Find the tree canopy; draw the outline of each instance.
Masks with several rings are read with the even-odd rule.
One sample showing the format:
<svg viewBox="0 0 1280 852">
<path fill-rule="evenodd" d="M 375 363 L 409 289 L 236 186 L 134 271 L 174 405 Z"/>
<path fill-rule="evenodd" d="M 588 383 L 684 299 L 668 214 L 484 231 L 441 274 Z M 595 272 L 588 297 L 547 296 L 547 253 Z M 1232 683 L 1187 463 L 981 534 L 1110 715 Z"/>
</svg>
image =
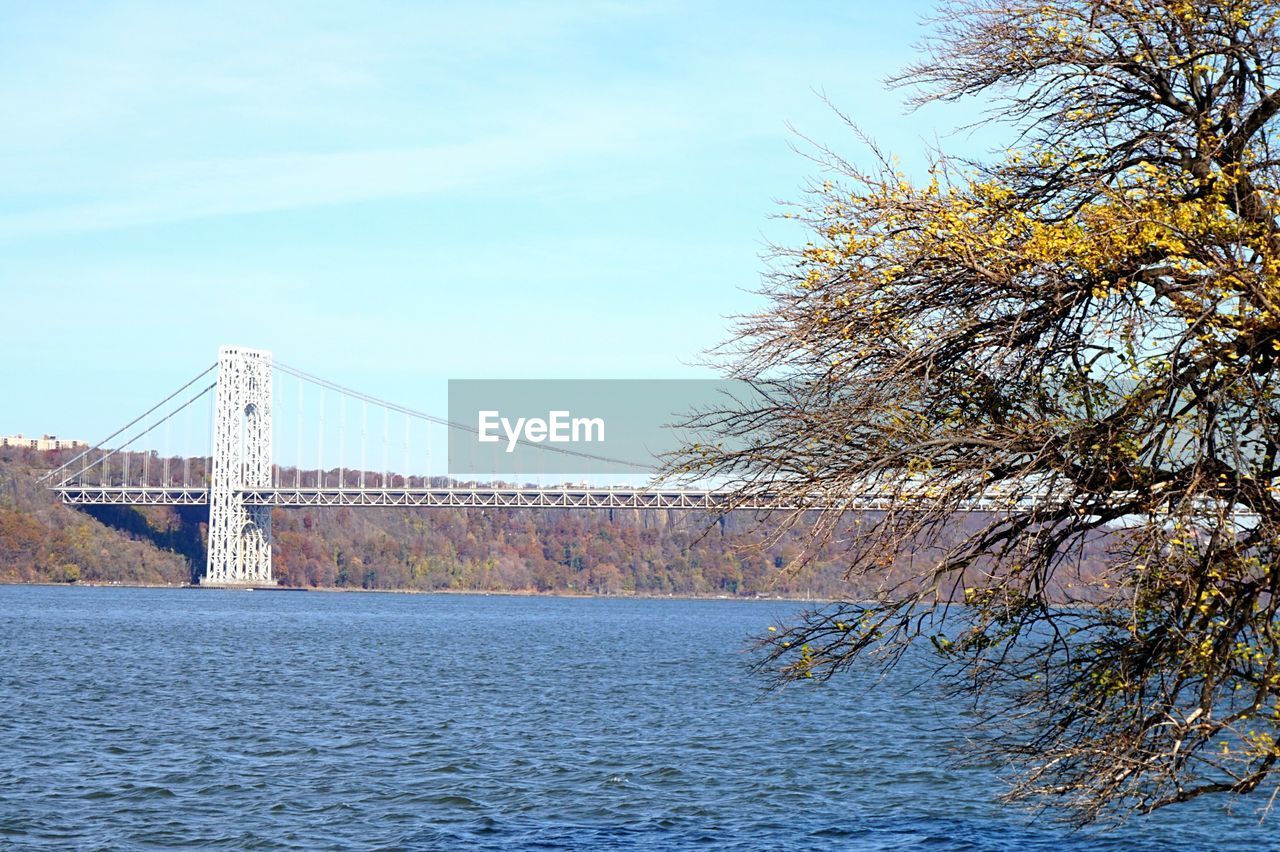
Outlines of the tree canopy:
<svg viewBox="0 0 1280 852">
<path fill-rule="evenodd" d="M 947 4 L 932 22 L 924 58 L 893 82 L 910 88 L 914 104 L 972 99 L 986 121 L 1007 128 L 1010 147 L 979 161 L 933 153 L 927 173 L 909 175 L 872 145 L 866 168 L 824 149 L 822 180 L 787 215 L 803 222 L 810 241 L 776 250 L 766 283 L 767 308 L 740 320 L 739 335 L 720 352 L 733 376 L 757 384 L 762 400 L 703 413 L 700 424 L 714 439 L 689 448 L 673 470 L 719 477 L 743 497 L 766 491 L 820 509 L 794 515 L 816 545 L 845 541 L 851 582 L 881 581 L 873 598 L 816 611 L 764 639 L 763 665 L 789 679 L 830 676 L 868 656 L 890 664 L 913 642 L 932 641 L 951 687 L 987 707 L 998 745 L 1021 771 L 1010 796 L 1065 805 L 1080 822 L 1144 811 L 1210 793 L 1250 793 L 1265 785 L 1280 756 L 1280 365 L 1280 228 L 1276 219 L 1278 163 L 1272 140 L 1280 103 L 1280 4 L 1255 0 L 982 0 Z M 1104 539 L 1108 566 L 1101 578 L 1079 576 L 1080 553 Z M 884 513 L 853 515 L 853 494 L 883 495 Z M 957 532 L 956 513 L 982 503 L 996 509 Z"/>
</svg>

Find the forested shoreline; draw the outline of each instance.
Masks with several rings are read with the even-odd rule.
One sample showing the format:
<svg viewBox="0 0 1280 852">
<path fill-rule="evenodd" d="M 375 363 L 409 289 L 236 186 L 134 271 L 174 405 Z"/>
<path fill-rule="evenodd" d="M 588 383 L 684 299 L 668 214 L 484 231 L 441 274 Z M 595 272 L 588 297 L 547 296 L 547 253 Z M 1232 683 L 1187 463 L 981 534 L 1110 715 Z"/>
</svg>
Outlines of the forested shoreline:
<svg viewBox="0 0 1280 852">
<path fill-rule="evenodd" d="M 837 545 L 820 554 L 798 575 L 788 569 L 802 553 L 797 533 L 762 546 L 758 523 L 746 514 L 717 521 L 699 513 L 649 510 L 405 509 L 318 508 L 274 510 L 274 572 L 279 584 L 288 587 L 387 590 L 711 597 L 834 597 L 851 594 L 844 580 L 844 555 Z M 66 460 L 67 453 L 6 449 L 0 457 L 0 583 L 108 583 L 173 585 L 196 582 L 203 567 L 207 514 L 205 507 L 68 507 L 38 481 L 40 474 Z"/>
</svg>

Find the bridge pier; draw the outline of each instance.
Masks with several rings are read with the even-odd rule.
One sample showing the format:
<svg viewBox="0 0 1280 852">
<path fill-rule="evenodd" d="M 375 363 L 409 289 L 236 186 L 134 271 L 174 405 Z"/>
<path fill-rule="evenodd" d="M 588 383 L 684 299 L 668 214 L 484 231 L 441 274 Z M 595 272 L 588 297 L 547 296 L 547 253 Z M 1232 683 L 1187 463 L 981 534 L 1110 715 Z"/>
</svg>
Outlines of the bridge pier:
<svg viewBox="0 0 1280 852">
<path fill-rule="evenodd" d="M 272 357 L 270 351 L 220 347 L 214 413 L 211 483 L 209 491 L 210 516 L 206 573 L 200 583 L 205 586 L 253 586 L 274 584 L 271 561 L 271 506 L 245 504 L 244 489 L 270 489 L 272 485 L 272 415 L 271 411 Z"/>
</svg>

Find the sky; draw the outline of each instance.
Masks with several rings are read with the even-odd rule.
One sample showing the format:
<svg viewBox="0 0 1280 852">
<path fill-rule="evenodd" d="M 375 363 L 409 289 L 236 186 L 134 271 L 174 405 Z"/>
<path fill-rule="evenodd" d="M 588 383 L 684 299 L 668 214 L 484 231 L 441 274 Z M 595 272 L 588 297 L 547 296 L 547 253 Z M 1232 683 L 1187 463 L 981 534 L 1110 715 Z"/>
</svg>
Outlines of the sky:
<svg viewBox="0 0 1280 852">
<path fill-rule="evenodd" d="M 761 308 L 758 288 L 767 243 L 803 241 L 804 235 L 775 215 L 820 172 L 804 154 L 807 136 L 857 160 L 866 153 L 822 96 L 907 162 L 974 115 L 971 108 L 931 107 L 909 114 L 881 81 L 913 59 L 931 3 L 500 2 L 140 3 L 0 3 L 0 98 L 6 113 L 0 164 L 0 432 L 101 439 L 214 361 L 221 343 L 271 349 L 278 360 L 369 393 L 443 415 L 449 378 L 672 378 L 713 376 L 702 355 L 731 334 L 730 316 Z"/>
</svg>

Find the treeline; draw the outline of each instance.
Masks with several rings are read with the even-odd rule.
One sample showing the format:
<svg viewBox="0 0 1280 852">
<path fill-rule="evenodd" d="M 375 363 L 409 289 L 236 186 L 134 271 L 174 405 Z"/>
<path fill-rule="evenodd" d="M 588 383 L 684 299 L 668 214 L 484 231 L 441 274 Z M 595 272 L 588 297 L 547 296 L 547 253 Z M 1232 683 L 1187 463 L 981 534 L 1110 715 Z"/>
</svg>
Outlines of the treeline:
<svg viewBox="0 0 1280 852">
<path fill-rule="evenodd" d="M 650 510 L 407 509 L 298 508 L 273 511 L 274 569 L 278 582 L 286 586 L 378 589 L 531 592 L 618 595 L 762 596 L 854 597 L 872 595 L 876 588 L 852 588 L 844 578 L 848 555 L 838 543 L 825 548 L 798 574 L 788 569 L 803 552 L 803 530 L 795 529 L 782 536 L 764 536 L 756 520 L 745 513 L 717 521 L 697 513 Z M 66 454 L 7 449 L 0 452 L 0 582 L 64 582 L 185 583 L 197 579 L 204 566 L 207 511 L 204 507 L 94 507 L 79 510 L 64 506 L 36 480 L 40 473 L 61 463 Z M 897 570 L 890 564 L 879 579 L 892 584 Z"/>
<path fill-rule="evenodd" d="M 759 548 L 753 522 L 745 517 L 716 521 L 691 512 L 617 510 L 389 509 L 310 508 L 273 511 L 274 569 L 278 582 L 287 586 L 381 589 L 541 592 L 623 595 L 835 595 L 840 590 L 842 569 L 837 559 L 820 560 L 797 579 L 784 570 L 800 552 L 799 542 L 789 539 Z M 0 454 L 0 582 L 61 582 L 184 583 L 198 577 L 203 568 L 207 515 L 205 508 L 113 507 L 69 508 L 35 480 L 41 473 L 61 463 L 69 454 L 10 449 Z"/>
<path fill-rule="evenodd" d="M 168 508 L 128 509 L 104 506 L 98 517 L 61 505 L 54 494 L 36 480 L 41 473 L 70 457 L 70 451 L 45 453 L 7 448 L 0 451 L 0 582 L 116 582 L 134 584 L 184 583 L 191 580 L 194 549 L 189 536 L 199 533 L 177 511 Z"/>
<path fill-rule="evenodd" d="M 801 550 L 790 540 L 762 549 L 749 521 L 728 519 L 723 524 L 694 513 L 656 511 L 456 509 L 408 510 L 339 508 L 318 510 L 277 510 L 273 513 L 274 569 L 280 582 L 298 586 L 352 586 L 383 589 L 527 591 L 618 595 L 834 595 L 841 586 L 842 568 L 834 559 L 821 560 L 796 578 L 784 570 Z"/>
</svg>

